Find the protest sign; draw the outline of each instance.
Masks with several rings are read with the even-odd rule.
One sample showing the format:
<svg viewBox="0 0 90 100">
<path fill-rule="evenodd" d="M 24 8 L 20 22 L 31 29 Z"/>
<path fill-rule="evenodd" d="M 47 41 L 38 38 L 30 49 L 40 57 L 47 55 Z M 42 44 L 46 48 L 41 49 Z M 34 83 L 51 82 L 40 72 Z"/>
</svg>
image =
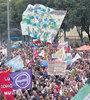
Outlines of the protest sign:
<svg viewBox="0 0 90 100">
<path fill-rule="evenodd" d="M 12 73 L 10 74 L 10 78 L 12 85 L 13 89 L 31 89 L 32 87 L 32 70 L 30 69 L 22 71 Z"/>
<path fill-rule="evenodd" d="M 73 59 L 72 58 L 72 62 L 75 62 L 76 60 L 81 58 L 81 56 L 77 53 Z"/>
<path fill-rule="evenodd" d="M 62 60 L 66 57 L 64 48 L 63 46 L 60 50 L 55 53 L 55 55 L 56 55 L 58 59 Z"/>
<path fill-rule="evenodd" d="M 43 60 L 45 61 L 40 62 L 40 65 L 46 67 L 44 68 L 48 68 L 48 60 Z"/>
<path fill-rule="evenodd" d="M 28 6 L 22 15 L 21 27 L 22 31 L 22 35 L 28 35 L 35 38 L 39 39 L 39 40 L 47 42 L 52 43 L 59 29 L 66 14 L 66 11 L 59 10 L 55 10 L 53 9 L 40 4 L 37 4 L 33 6 L 34 5 L 29 4 Z"/>
<path fill-rule="evenodd" d="M 86 84 L 86 85 L 82 87 L 79 91 L 71 100 L 90 100 L 90 85 L 88 84 Z"/>
<path fill-rule="evenodd" d="M 51 74 L 49 75 L 54 74 L 54 63 L 53 65 L 52 61 L 48 61 L 48 74 Z"/>
<path fill-rule="evenodd" d="M 6 67 L 12 67 L 12 71 L 16 71 L 22 69 L 24 66 L 23 61 L 20 56 L 19 54 L 18 56 L 17 56 L 14 58 L 10 60 L 4 64 Z"/>
<path fill-rule="evenodd" d="M 3 94 L 5 99 L 8 100 L 14 100 L 13 90 L 12 87 L 9 76 L 10 72 L 10 70 L 6 70 L 8 71 L 4 71 L 0 72 L 0 90 L 1 90 Z"/>
<path fill-rule="evenodd" d="M 50 74 L 59 75 L 64 75 L 65 73 L 66 66 L 66 62 L 65 61 L 55 60 L 53 61 L 49 61 L 48 70 L 49 75 Z"/>
</svg>

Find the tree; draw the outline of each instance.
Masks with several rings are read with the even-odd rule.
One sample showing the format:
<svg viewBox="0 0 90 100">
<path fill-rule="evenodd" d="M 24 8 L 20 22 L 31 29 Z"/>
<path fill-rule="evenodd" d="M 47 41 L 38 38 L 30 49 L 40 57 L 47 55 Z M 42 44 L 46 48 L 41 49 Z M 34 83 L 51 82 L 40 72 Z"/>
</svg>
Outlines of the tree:
<svg viewBox="0 0 90 100">
<path fill-rule="evenodd" d="M 90 43 L 90 1 L 88 0 L 84 0 L 80 2 L 83 4 L 81 5 L 85 7 L 85 9 L 83 13 L 82 20 L 82 25 L 84 32 L 85 30 L 88 35 L 89 41 Z"/>
<path fill-rule="evenodd" d="M 88 0 L 75 0 L 75 5 L 72 13 L 74 16 L 69 17 L 74 20 L 73 21 L 72 23 L 74 24 L 75 27 L 76 25 L 77 31 L 81 39 L 81 42 L 83 42 L 83 36 L 82 32 L 85 31 L 87 32 L 89 40 L 90 40 L 90 34 L 89 30 L 90 20 L 89 16 L 90 18 L 90 9 L 89 4 L 90 6 L 90 1 Z"/>
<path fill-rule="evenodd" d="M 14 27 L 20 28 L 20 23 L 22 19 L 22 14 L 26 8 L 28 4 L 28 0 L 11 0 L 10 3 L 10 16 L 11 20 L 10 23 L 11 21 L 11 26 Z"/>
<path fill-rule="evenodd" d="M 82 32 L 85 31 L 87 32 L 89 40 L 90 40 L 90 32 L 89 28 L 90 24 L 90 17 L 89 19 L 90 15 L 90 0 L 55 0 L 54 4 L 55 2 L 55 7 L 56 9 L 60 9 L 67 10 L 67 13 L 63 23 L 61 27 L 65 31 L 69 30 L 69 29 L 74 27 L 75 26 L 76 26 L 78 34 L 79 34 L 81 41 L 82 43 L 83 41 L 83 36 Z"/>
<path fill-rule="evenodd" d="M 87 4 L 90 4 L 90 2 L 87 1 L 89 0 L 76 0 L 75 7 L 74 9 L 76 9 L 75 13 L 74 13 L 76 21 L 75 19 L 74 22 L 75 27 L 76 25 L 77 31 L 81 39 L 81 42 L 83 42 L 83 36 L 82 32 L 85 31 L 87 32 L 88 36 L 89 40 L 90 39 L 89 30 L 88 32 L 89 28 L 89 24 L 90 24 L 89 18 L 90 12 L 88 12 L 89 8 L 89 5 Z"/>
<path fill-rule="evenodd" d="M 47 0 L 10 0 L 10 10 L 11 24 L 12 27 L 19 27 L 20 29 L 20 23 L 22 19 L 22 15 L 26 8 L 27 8 L 28 4 L 32 4 L 32 5 L 40 3 L 44 5 L 46 4 Z M 14 26 L 12 26 L 12 25 L 13 25 Z"/>
<path fill-rule="evenodd" d="M 7 28 L 7 9 L 6 0 L 0 0 L 0 29 L 3 33 Z"/>
<path fill-rule="evenodd" d="M 59 10 L 66 10 L 67 12 L 64 20 L 61 26 L 61 30 L 62 28 L 64 32 L 64 39 L 66 42 L 66 31 L 69 31 L 71 27 L 72 29 L 74 26 L 73 22 L 73 18 L 71 17 L 75 16 L 73 14 L 73 10 L 75 1 L 73 0 L 56 0 L 54 1 L 55 5 L 55 8 Z"/>
</svg>

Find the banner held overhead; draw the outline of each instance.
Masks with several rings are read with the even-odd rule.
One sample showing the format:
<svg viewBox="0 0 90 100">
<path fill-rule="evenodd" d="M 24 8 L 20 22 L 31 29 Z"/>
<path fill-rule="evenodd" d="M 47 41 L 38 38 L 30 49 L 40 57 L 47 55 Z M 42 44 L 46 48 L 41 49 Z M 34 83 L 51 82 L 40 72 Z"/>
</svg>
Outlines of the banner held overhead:
<svg viewBox="0 0 90 100">
<path fill-rule="evenodd" d="M 40 4 L 37 4 L 33 6 L 34 5 L 29 4 L 25 11 L 24 12 L 22 16 L 21 27 L 22 31 L 22 35 L 28 35 L 35 38 L 39 39 L 39 40 L 47 42 L 52 43 L 59 29 L 66 14 L 66 11 L 56 10 L 53 9 Z"/>
<path fill-rule="evenodd" d="M 32 87 L 32 70 L 30 69 L 22 71 L 12 73 L 10 74 L 10 78 L 12 85 L 13 89 L 17 90 L 18 89 L 31 89 Z"/>
</svg>

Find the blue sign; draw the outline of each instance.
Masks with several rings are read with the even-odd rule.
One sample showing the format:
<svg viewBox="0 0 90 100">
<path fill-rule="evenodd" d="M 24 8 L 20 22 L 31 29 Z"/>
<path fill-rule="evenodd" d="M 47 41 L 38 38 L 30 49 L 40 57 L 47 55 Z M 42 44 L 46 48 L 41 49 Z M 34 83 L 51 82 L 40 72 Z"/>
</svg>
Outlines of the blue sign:
<svg viewBox="0 0 90 100">
<path fill-rule="evenodd" d="M 22 69 L 24 66 L 23 61 L 20 56 L 19 54 L 18 56 L 17 56 L 14 58 L 10 60 L 4 64 L 6 67 L 12 67 L 12 71 L 16 71 Z"/>
<path fill-rule="evenodd" d="M 44 60 L 46 61 L 40 62 L 40 64 L 41 66 L 45 66 L 45 68 L 48 68 L 48 60 Z"/>
</svg>

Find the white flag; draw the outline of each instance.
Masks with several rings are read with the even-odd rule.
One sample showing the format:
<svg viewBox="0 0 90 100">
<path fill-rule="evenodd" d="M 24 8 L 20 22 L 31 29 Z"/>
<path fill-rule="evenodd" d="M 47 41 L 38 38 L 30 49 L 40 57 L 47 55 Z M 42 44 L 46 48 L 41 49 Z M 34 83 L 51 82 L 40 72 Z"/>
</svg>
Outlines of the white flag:
<svg viewBox="0 0 90 100">
<path fill-rule="evenodd" d="M 73 59 L 72 58 L 72 62 L 75 62 L 76 60 L 81 58 L 81 56 L 77 53 Z"/>
</svg>

